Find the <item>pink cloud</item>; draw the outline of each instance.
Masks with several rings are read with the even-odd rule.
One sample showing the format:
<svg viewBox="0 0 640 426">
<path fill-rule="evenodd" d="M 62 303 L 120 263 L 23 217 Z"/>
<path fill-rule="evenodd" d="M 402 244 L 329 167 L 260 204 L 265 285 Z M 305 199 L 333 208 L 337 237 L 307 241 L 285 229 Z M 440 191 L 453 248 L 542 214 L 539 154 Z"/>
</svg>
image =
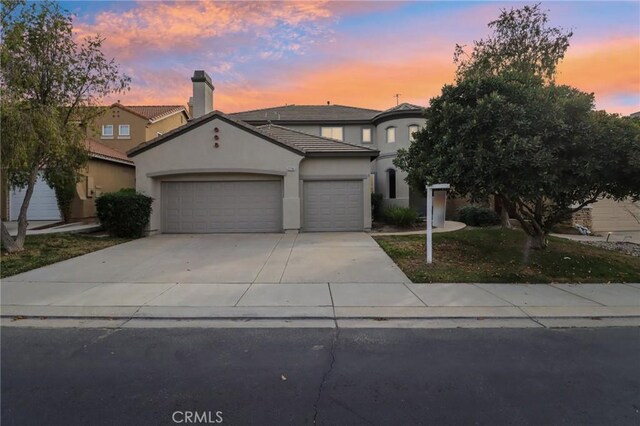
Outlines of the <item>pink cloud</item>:
<svg viewBox="0 0 640 426">
<path fill-rule="evenodd" d="M 220 2 L 208 0 L 196 2 L 185 1 L 167 2 L 140 2 L 132 9 L 125 12 L 104 11 L 97 14 L 92 23 L 82 22 L 76 23 L 75 32 L 78 38 L 98 33 L 106 38 L 106 47 L 117 52 L 120 59 L 133 57 L 146 51 L 151 50 L 166 52 L 176 49 L 185 50 L 193 50 L 205 45 L 207 39 L 248 31 L 258 34 L 284 23 L 294 27 L 310 22 L 315 22 L 332 18 L 333 12 L 329 9 L 327 1 L 308 2 L 296 1 L 276 3 L 270 2 Z"/>
</svg>

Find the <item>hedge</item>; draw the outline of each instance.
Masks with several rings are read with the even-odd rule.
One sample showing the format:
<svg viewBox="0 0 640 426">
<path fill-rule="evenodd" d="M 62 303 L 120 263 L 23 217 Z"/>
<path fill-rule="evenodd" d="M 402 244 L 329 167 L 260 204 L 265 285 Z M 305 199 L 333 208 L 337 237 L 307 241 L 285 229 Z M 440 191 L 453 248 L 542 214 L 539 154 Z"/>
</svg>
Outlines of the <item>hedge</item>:
<svg viewBox="0 0 640 426">
<path fill-rule="evenodd" d="M 96 199 L 96 204 L 97 216 L 101 224 L 110 235 L 117 237 L 139 237 L 143 235 L 146 228 L 149 223 L 152 207 L 153 198 L 149 197 L 130 188 L 111 193 L 105 193 Z"/>
</svg>

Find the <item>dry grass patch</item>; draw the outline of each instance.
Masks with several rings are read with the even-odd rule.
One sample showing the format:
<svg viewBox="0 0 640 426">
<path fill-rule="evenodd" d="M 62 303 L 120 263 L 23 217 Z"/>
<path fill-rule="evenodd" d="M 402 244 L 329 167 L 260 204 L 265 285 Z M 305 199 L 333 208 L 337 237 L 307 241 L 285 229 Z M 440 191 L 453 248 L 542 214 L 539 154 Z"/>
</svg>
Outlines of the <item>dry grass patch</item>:
<svg viewBox="0 0 640 426">
<path fill-rule="evenodd" d="M 65 234 L 53 234 L 27 235 L 25 243 L 25 251 L 9 254 L 3 250 L 0 257 L 0 278 L 4 278 L 44 266 L 82 255 L 128 241 L 130 239 L 92 236 L 93 235 Z"/>
<path fill-rule="evenodd" d="M 434 263 L 428 266 L 425 262 L 425 239 L 424 235 L 400 236 L 372 236 L 413 282 L 472 282 L 499 283 L 503 282 L 522 283 L 573 282 L 577 283 L 596 282 L 640 282 L 640 258 L 587 245 L 564 239 L 550 237 L 548 249 L 541 251 L 527 249 L 525 234 L 521 230 L 465 229 L 457 232 L 434 234 Z"/>
</svg>

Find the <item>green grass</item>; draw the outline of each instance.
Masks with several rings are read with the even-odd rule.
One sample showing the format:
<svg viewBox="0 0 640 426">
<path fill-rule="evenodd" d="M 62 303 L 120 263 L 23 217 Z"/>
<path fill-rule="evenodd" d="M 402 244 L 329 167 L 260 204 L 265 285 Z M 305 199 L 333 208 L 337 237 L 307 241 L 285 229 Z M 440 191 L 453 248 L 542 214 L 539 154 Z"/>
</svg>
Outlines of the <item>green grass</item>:
<svg viewBox="0 0 640 426">
<path fill-rule="evenodd" d="M 430 265 L 425 264 L 425 235 L 399 236 L 372 236 L 375 240 L 413 282 L 511 282 L 516 283 L 583 282 L 640 282 L 640 258 L 587 245 L 565 239 L 550 237 L 547 250 L 526 250 L 526 235 L 520 230 L 466 229 L 458 232 L 434 234 L 434 263 Z"/>
<path fill-rule="evenodd" d="M 128 239 L 72 234 L 42 234 L 40 235 L 27 235 L 25 243 L 25 251 L 9 254 L 3 251 L 0 256 L 0 279 L 20 273 L 95 251 L 128 241 Z"/>
</svg>

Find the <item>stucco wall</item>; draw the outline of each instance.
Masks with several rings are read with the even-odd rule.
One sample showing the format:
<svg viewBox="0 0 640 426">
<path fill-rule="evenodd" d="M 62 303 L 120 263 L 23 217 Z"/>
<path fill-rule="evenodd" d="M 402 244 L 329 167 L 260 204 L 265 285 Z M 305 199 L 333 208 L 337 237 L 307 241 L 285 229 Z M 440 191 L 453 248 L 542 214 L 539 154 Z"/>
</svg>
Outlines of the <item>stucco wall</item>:
<svg viewBox="0 0 640 426">
<path fill-rule="evenodd" d="M 76 197 L 74 197 L 71 208 L 71 215 L 74 220 L 93 218 L 96 216 L 95 202 L 96 197 L 107 192 L 114 192 L 124 188 L 135 188 L 135 167 L 126 165 L 97 159 L 91 159 L 88 163 L 85 173 L 86 178 L 76 185 Z"/>
<path fill-rule="evenodd" d="M 299 167 L 302 156 L 263 139 L 216 118 L 138 155 L 132 158 L 136 164 L 136 181 L 138 190 L 154 197 L 153 212 L 151 217 L 150 230 L 156 232 L 160 229 L 161 215 L 161 181 L 175 179 L 178 175 L 191 174 L 210 175 L 214 173 L 237 173 L 242 174 L 283 176 L 284 195 L 283 202 L 283 230 L 300 229 Z M 214 134 L 219 135 L 218 148 L 214 148 Z M 217 134 L 213 132 L 216 127 L 220 130 Z"/>
<path fill-rule="evenodd" d="M 409 126 L 416 125 L 420 127 L 424 126 L 424 118 L 401 118 L 399 119 L 387 120 L 380 123 L 376 126 L 376 145 L 381 154 L 375 162 L 375 172 L 376 192 L 383 194 L 383 207 L 388 207 L 393 206 L 410 207 L 410 190 L 408 185 L 405 180 L 407 174 L 396 167 L 393 163 L 397 150 L 401 148 L 409 148 L 411 144 L 409 140 Z M 389 181 L 387 171 L 390 169 L 396 170 L 396 199 L 389 198 Z M 387 143 L 387 134 L 386 129 L 389 127 L 395 127 L 396 131 L 396 143 Z"/>
<path fill-rule="evenodd" d="M 121 152 L 125 152 L 134 147 L 147 140 L 146 135 L 146 128 L 147 120 L 139 116 L 117 107 L 113 107 L 108 109 L 105 113 L 96 119 L 88 130 L 88 136 L 108 146 Z M 118 136 L 118 126 L 121 125 L 130 124 L 130 137 L 126 138 Z M 113 137 L 101 137 L 102 125 L 114 125 L 114 133 Z"/>
<path fill-rule="evenodd" d="M 355 157 L 353 158 L 307 158 L 302 161 L 300 165 L 300 176 L 301 182 L 308 180 L 361 180 L 363 188 L 363 199 L 364 225 L 365 229 L 371 229 L 371 201 L 370 182 L 369 178 L 370 174 L 370 159 L 365 157 Z M 304 200 L 303 187 L 302 183 L 300 183 L 300 199 Z"/>
<path fill-rule="evenodd" d="M 186 117 L 181 113 L 175 114 L 158 121 L 154 123 L 149 123 L 146 127 L 146 137 L 145 141 L 153 139 L 158 136 L 158 133 L 165 133 L 176 128 L 181 126 L 187 123 Z"/>
<path fill-rule="evenodd" d="M 373 125 L 301 125 L 287 124 L 286 127 L 314 135 L 321 136 L 321 127 L 343 127 L 343 141 L 349 143 L 369 147 L 375 149 L 376 141 L 375 133 L 376 129 Z M 370 128 L 372 132 L 371 143 L 362 143 L 362 128 Z"/>
</svg>

